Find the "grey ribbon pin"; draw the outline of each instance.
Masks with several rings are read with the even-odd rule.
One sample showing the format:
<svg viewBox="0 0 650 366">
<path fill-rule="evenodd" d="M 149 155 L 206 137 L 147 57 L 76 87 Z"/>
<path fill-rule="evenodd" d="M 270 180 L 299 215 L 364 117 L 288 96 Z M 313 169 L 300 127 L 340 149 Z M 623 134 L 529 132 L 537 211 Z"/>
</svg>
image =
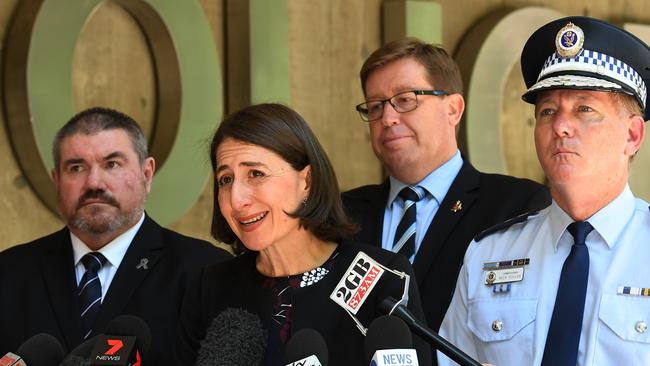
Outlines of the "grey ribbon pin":
<svg viewBox="0 0 650 366">
<path fill-rule="evenodd" d="M 136 269 L 143 269 L 148 270 L 148 258 L 143 258 L 139 261 L 141 262 L 136 266 Z"/>
</svg>

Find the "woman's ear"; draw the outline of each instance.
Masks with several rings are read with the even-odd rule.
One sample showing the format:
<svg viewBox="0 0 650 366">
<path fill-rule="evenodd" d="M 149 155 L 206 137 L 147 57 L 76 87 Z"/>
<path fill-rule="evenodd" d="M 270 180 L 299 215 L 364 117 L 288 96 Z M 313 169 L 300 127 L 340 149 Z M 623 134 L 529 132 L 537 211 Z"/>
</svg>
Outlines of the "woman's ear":
<svg viewBox="0 0 650 366">
<path fill-rule="evenodd" d="M 308 165 L 300 171 L 299 175 L 305 191 L 307 191 L 307 195 L 308 197 L 309 193 L 311 186 L 312 179 L 311 174 L 311 167 L 312 166 Z"/>
</svg>

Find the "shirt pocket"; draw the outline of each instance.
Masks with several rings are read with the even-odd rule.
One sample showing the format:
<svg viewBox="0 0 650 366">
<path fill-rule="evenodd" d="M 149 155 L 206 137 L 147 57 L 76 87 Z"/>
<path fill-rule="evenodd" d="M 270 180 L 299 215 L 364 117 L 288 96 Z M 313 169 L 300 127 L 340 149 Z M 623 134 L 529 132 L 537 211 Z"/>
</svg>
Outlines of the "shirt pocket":
<svg viewBox="0 0 650 366">
<path fill-rule="evenodd" d="M 479 347 L 480 359 L 489 361 L 493 363 L 507 354 L 510 361 L 516 361 L 511 358 L 519 359 L 524 363 L 532 359 L 533 350 L 534 328 L 538 298 L 503 298 L 501 299 L 479 299 L 472 301 L 468 304 L 468 327 L 480 345 Z"/>
<path fill-rule="evenodd" d="M 596 364 L 617 364 L 636 365 L 647 364 L 650 359 L 650 313 L 650 298 L 645 297 L 625 296 L 610 294 L 602 295 L 599 313 L 600 326 L 597 337 L 598 345 L 595 352 Z"/>
</svg>

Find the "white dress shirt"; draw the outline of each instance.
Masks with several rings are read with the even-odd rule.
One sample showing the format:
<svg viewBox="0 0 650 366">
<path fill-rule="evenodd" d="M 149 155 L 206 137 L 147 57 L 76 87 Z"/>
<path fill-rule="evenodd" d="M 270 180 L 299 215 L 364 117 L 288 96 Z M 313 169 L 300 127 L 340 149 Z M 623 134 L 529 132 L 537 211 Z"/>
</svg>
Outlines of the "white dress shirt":
<svg viewBox="0 0 650 366">
<path fill-rule="evenodd" d="M 143 213 L 139 221 L 132 227 L 101 248 L 99 252 L 106 257 L 107 261 L 105 265 L 98 271 L 98 277 L 100 281 L 102 290 L 102 303 L 118 268 L 132 241 L 142 224 L 145 216 Z M 92 251 L 77 237 L 70 232 L 73 249 L 77 286 L 86 271 L 81 259 L 84 255 Z"/>
</svg>

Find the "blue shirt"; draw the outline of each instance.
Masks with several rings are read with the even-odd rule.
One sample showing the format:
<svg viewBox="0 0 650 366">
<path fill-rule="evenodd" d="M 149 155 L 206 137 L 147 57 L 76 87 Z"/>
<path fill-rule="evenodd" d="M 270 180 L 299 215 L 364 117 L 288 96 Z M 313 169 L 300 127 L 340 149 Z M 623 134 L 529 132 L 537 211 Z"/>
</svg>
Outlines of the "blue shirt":
<svg viewBox="0 0 650 366">
<path fill-rule="evenodd" d="M 540 365 L 552 316 L 561 270 L 573 244 L 573 239 L 566 229 L 573 220 L 554 202 L 548 208 L 520 223 L 471 243 L 466 253 L 453 298 L 441 326 L 440 334 L 479 361 L 500 366 L 517 365 Z M 585 238 L 590 258 L 588 284 L 577 364 L 581 366 L 604 365 L 646 365 L 650 359 L 650 332 L 646 329 L 650 321 L 650 297 L 646 289 L 650 287 L 650 212 L 647 202 L 635 198 L 627 186 L 619 196 L 587 220 L 595 229 Z M 484 269 L 484 263 L 530 258 L 529 264 L 523 266 L 524 272 L 523 280 L 500 285 L 485 285 L 489 269 Z M 440 366 L 456 364 L 439 353 L 438 357 Z M 642 293 L 638 295 L 626 294 L 625 286 Z"/>
<path fill-rule="evenodd" d="M 416 185 L 426 193 L 423 199 L 416 203 L 416 221 L 415 254 L 419 249 L 422 241 L 440 205 L 461 168 L 463 164 L 463 160 L 459 151 L 456 151 L 455 155 L 449 160 L 428 175 Z M 404 211 L 404 202 L 398 198 L 399 192 L 408 185 L 390 176 L 390 189 L 386 208 L 384 214 L 382 242 L 382 248 L 387 250 L 392 251 L 395 233 Z M 413 263 L 415 255 L 408 259 Z"/>
</svg>

